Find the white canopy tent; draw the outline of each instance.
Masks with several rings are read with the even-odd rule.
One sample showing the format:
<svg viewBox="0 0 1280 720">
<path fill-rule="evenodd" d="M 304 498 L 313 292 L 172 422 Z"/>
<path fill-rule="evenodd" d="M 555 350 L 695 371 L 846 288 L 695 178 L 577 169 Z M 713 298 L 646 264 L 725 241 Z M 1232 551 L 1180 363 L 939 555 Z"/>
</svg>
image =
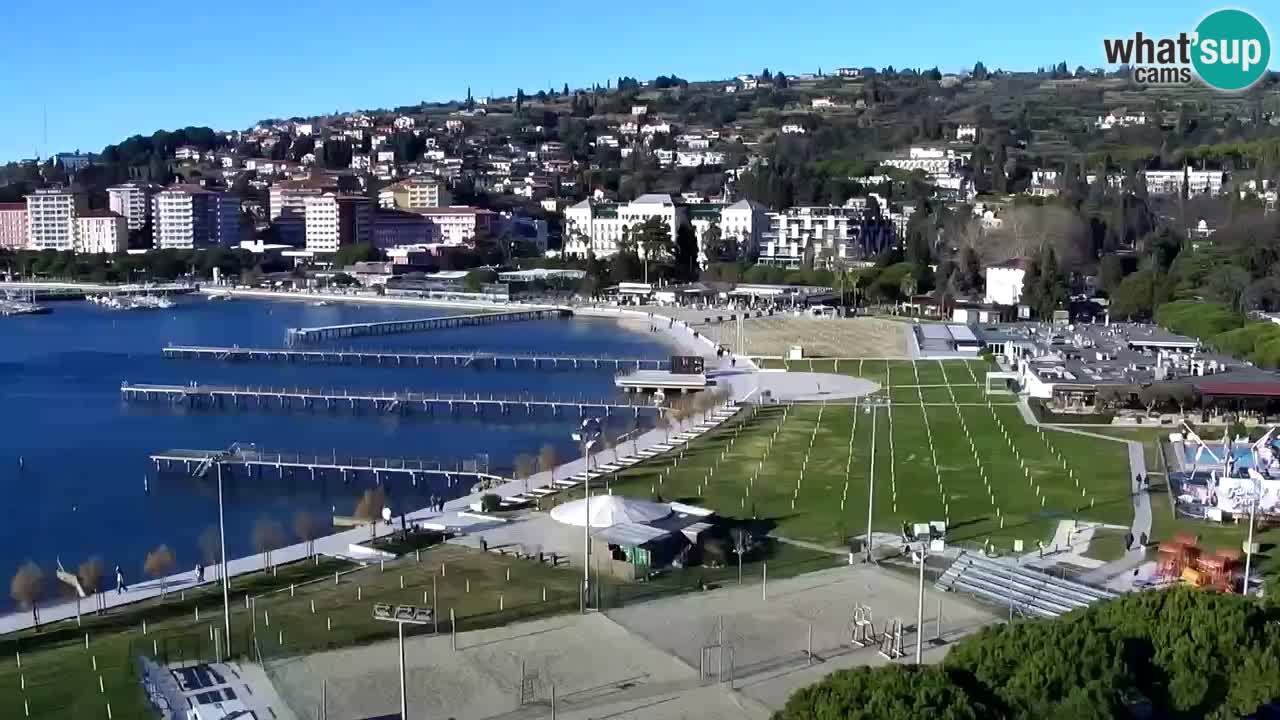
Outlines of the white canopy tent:
<svg viewBox="0 0 1280 720">
<path fill-rule="evenodd" d="M 664 518 L 672 514 L 672 508 L 665 504 L 612 495 L 592 496 L 589 500 L 581 499 L 560 505 L 552 509 L 551 514 L 552 519 L 565 524 L 580 527 L 586 524 L 589 517 L 591 528 L 606 528 L 628 523 L 643 524 Z"/>
</svg>

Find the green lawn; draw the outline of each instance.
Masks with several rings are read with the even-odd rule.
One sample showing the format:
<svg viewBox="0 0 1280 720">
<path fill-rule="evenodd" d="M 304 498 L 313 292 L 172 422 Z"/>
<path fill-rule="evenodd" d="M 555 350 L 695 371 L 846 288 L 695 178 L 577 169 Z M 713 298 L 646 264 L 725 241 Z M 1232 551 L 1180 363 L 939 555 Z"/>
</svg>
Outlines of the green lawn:
<svg viewBox="0 0 1280 720">
<path fill-rule="evenodd" d="M 608 482 L 615 493 L 691 500 L 730 517 L 757 518 L 778 535 L 836 546 L 865 528 L 867 488 L 871 480 L 874 430 L 875 528 L 894 532 L 905 522 L 949 519 L 953 541 L 992 541 L 1007 548 L 1016 537 L 1029 542 L 1050 537 L 1058 519 L 1074 517 L 1127 525 L 1130 521 L 1127 455 L 1123 444 L 1050 431 L 1044 435 L 1024 424 L 1015 407 L 927 406 L 922 410 L 917 400 L 867 412 L 854 405 L 807 405 L 763 407 L 753 418 L 695 441 L 680 458 L 661 458 L 617 474 Z M 1027 469 L 1016 460 L 996 422 L 1002 420 Z M 971 450 L 962 417 L 975 441 Z M 992 490 L 983 484 L 980 462 Z M 1065 470 L 1054 451 L 1068 459 Z M 916 388 L 895 388 L 893 392 L 916 392 Z"/>
<path fill-rule="evenodd" d="M 350 571 L 354 566 L 342 561 L 304 562 L 280 568 L 276 577 L 264 573 L 235 579 L 231 598 L 233 649 L 237 655 L 250 655 L 255 632 L 263 657 L 277 657 L 395 637 L 395 625 L 371 619 L 373 602 L 421 604 L 431 596 L 432 575 L 437 573 L 436 592 L 443 619 L 453 607 L 461 630 L 496 625 L 531 616 L 577 608 L 577 572 L 451 546 L 439 546 L 422 551 L 420 564 L 413 553 L 385 565 L 385 572 L 376 566 Z M 214 659 L 210 627 L 223 627 L 221 587 L 213 587 L 205 591 L 149 601 L 99 617 L 84 615 L 82 629 L 72 621 L 5 637 L 0 646 L 6 660 L 0 666 L 0 717 L 22 717 L 25 698 L 33 718 L 106 717 L 105 705 L 111 703 L 113 718 L 151 718 L 131 660 L 140 654 L 166 661 Z M 245 595 L 255 596 L 255 613 L 245 608 Z M 22 668 L 17 668 L 15 652 L 22 652 Z M 343 571 L 339 584 L 333 583 L 334 571 Z M 84 632 L 90 635 L 89 650 L 84 647 Z M 147 635 L 142 634 L 142 618 L 147 618 Z M 106 692 L 98 692 L 99 675 Z M 298 584 L 292 596 L 287 587 Z"/>
</svg>

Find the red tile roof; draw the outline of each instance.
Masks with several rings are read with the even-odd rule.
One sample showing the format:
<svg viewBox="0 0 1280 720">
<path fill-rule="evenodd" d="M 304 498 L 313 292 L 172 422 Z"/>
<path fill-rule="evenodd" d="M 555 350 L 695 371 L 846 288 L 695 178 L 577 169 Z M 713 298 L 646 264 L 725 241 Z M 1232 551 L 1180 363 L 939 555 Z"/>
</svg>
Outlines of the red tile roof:
<svg viewBox="0 0 1280 720">
<path fill-rule="evenodd" d="M 13 211 L 20 210 L 24 211 L 28 208 L 25 202 L 12 202 L 8 203 L 0 203 L 0 211 Z"/>
<path fill-rule="evenodd" d="M 1221 396 L 1276 397 L 1280 397 L 1280 380 L 1272 382 L 1261 381 L 1247 382 L 1231 382 L 1227 381 L 1217 382 L 1209 381 L 1197 383 L 1196 386 L 1202 395 Z"/>
</svg>

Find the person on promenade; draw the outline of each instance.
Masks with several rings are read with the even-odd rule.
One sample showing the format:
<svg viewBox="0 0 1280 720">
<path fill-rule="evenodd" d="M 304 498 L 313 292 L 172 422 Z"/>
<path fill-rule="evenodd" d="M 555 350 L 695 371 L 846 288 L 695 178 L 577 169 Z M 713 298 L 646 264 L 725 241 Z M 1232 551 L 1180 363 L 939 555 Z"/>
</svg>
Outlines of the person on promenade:
<svg viewBox="0 0 1280 720">
<path fill-rule="evenodd" d="M 118 564 L 115 568 L 116 580 L 116 589 L 118 595 L 129 590 L 128 589 L 124 582 L 123 574 Z"/>
<path fill-rule="evenodd" d="M 204 569 L 203 564 L 197 563 L 195 567 L 195 573 L 196 583 L 199 584 L 204 582 Z"/>
</svg>

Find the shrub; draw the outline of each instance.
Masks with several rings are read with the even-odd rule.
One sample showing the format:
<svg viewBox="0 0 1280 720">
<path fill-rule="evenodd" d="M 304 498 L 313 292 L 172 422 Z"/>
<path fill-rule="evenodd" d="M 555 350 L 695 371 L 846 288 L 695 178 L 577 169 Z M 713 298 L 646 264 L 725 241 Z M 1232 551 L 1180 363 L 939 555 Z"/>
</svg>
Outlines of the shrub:
<svg viewBox="0 0 1280 720">
<path fill-rule="evenodd" d="M 498 512 L 501 508 L 501 496 L 490 493 L 482 496 L 481 501 L 481 509 L 485 512 Z"/>
</svg>

